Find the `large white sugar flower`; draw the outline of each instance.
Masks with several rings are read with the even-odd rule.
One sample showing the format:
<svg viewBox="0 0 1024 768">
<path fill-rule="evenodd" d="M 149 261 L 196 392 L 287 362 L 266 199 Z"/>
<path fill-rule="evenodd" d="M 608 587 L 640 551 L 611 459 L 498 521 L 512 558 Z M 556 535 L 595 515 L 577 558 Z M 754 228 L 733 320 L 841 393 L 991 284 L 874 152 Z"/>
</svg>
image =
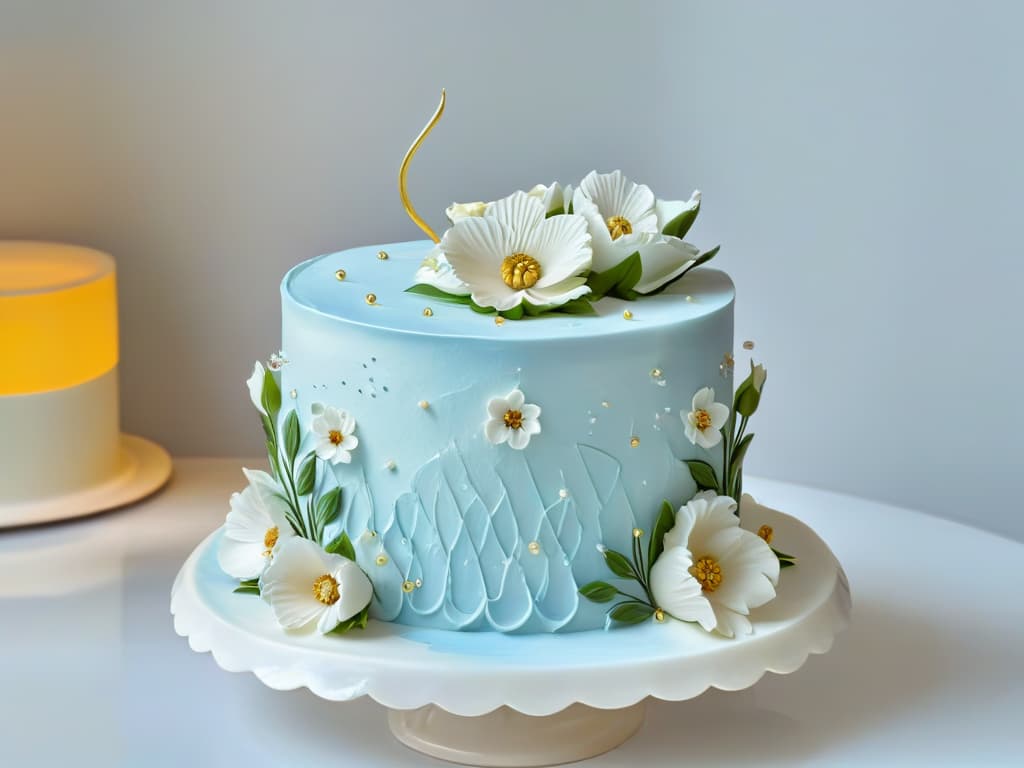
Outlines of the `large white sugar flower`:
<svg viewBox="0 0 1024 768">
<path fill-rule="evenodd" d="M 415 283 L 429 285 L 451 295 L 460 296 L 466 296 L 470 294 L 470 288 L 455 275 L 450 264 L 439 245 L 435 245 L 423 260 L 415 275 Z"/>
<path fill-rule="evenodd" d="M 314 449 L 318 458 L 332 464 L 351 463 L 352 459 L 351 451 L 358 447 L 359 441 L 354 434 L 356 427 L 356 421 L 348 412 L 330 406 L 324 407 L 318 404 L 314 409 L 314 417 L 311 427 L 317 439 Z"/>
<path fill-rule="evenodd" d="M 663 234 L 664 227 L 685 211 L 698 209 L 700 192 L 696 190 L 688 201 L 658 201 L 649 187 L 632 182 L 617 170 L 603 175 L 593 171 L 584 178 L 573 194 L 573 212 L 586 217 L 592 240 L 594 272 L 604 272 L 613 268 L 635 252 L 640 254 L 642 274 L 633 289 L 640 293 L 650 293 L 679 275 L 692 265 L 699 255 L 699 249 L 677 237 Z"/>
<path fill-rule="evenodd" d="M 521 390 L 515 389 L 506 396 L 490 399 L 487 408 L 488 418 L 484 426 L 485 435 L 490 443 L 497 445 L 507 442 L 510 447 L 519 450 L 526 448 L 532 436 L 541 433 L 540 415 L 542 409 L 535 404 L 525 403 L 525 396 Z"/>
<path fill-rule="evenodd" d="M 253 373 L 246 382 L 249 392 L 250 398 L 253 404 L 262 414 L 266 415 L 266 411 L 262 404 L 262 390 L 266 371 L 261 363 L 257 361 L 254 366 Z"/>
<path fill-rule="evenodd" d="M 778 559 L 766 542 L 756 534 L 739 527 L 735 500 L 708 491 L 698 495 L 678 511 L 675 525 L 664 537 L 665 550 L 651 569 L 651 591 L 659 607 L 679 620 L 699 622 L 706 631 L 714 630 L 727 637 L 752 633 L 749 612 L 774 598 L 780 570 Z"/>
<path fill-rule="evenodd" d="M 692 400 L 692 410 L 688 413 L 680 413 L 685 425 L 685 435 L 694 444 L 706 449 L 714 448 L 722 439 L 721 430 L 728 420 L 730 411 L 728 406 L 714 401 L 715 395 L 713 388 L 704 387 L 695 394 Z"/>
<path fill-rule="evenodd" d="M 369 579 L 356 563 L 340 555 L 327 553 L 316 543 L 307 539 L 296 537 L 283 544 L 261 579 L 261 595 L 270 605 L 280 625 L 289 629 L 297 629 L 315 622 L 319 632 L 325 634 L 364 609 L 372 599 L 373 589 Z"/>
<path fill-rule="evenodd" d="M 556 181 L 549 185 L 537 184 L 525 193 L 541 202 L 547 215 L 566 212 L 572 199 L 572 190 L 571 186 L 564 188 Z M 446 215 L 453 224 L 462 218 L 483 216 L 487 209 L 493 206 L 493 202 L 476 201 L 469 203 L 454 203 L 446 209 Z"/>
<path fill-rule="evenodd" d="M 287 518 L 288 505 L 279 494 L 280 490 L 271 476 L 264 472 L 244 469 L 249 484 L 244 490 L 231 496 L 230 509 L 226 518 L 225 529 L 218 551 L 218 561 L 223 571 L 238 579 L 251 579 L 260 576 L 281 545 L 295 534 Z"/>
<path fill-rule="evenodd" d="M 483 216 L 461 218 L 442 236 L 441 247 L 457 278 L 467 285 L 476 304 L 501 311 L 510 310 L 526 302 L 538 307 L 558 306 L 589 293 L 583 274 L 591 268 L 591 250 L 586 221 L 580 216 L 558 215 L 546 218 L 543 203 L 523 192 L 517 192 L 489 206 Z"/>
</svg>

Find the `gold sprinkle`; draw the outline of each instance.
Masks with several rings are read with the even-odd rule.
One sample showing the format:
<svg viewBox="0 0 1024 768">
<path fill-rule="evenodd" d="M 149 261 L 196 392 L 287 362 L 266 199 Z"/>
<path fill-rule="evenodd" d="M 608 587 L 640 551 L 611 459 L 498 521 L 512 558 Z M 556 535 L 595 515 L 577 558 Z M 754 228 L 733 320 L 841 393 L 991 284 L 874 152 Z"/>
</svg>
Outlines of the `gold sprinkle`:
<svg viewBox="0 0 1024 768">
<path fill-rule="evenodd" d="M 637 527 L 632 530 L 632 534 L 635 539 L 643 538 L 642 537 L 644 534 L 643 530 Z"/>
<path fill-rule="evenodd" d="M 559 490 L 559 496 L 561 499 L 565 499 L 569 497 L 569 490 L 564 488 Z"/>
<path fill-rule="evenodd" d="M 610 408 L 611 406 L 610 402 L 606 401 L 601 401 L 601 406 L 605 408 Z"/>
<path fill-rule="evenodd" d="M 374 530 L 369 530 L 367 531 L 368 535 L 372 538 L 374 538 L 377 536 L 377 532 Z"/>
<path fill-rule="evenodd" d="M 432 308 L 428 307 L 425 307 L 422 312 L 423 316 L 428 317 L 430 317 L 434 315 Z"/>
<path fill-rule="evenodd" d="M 395 460 L 389 459 L 385 464 L 385 468 L 390 471 L 394 471 L 397 467 Z"/>
<path fill-rule="evenodd" d="M 633 313 L 629 310 L 625 310 L 623 313 L 623 318 L 627 320 L 631 320 L 633 317 Z"/>
<path fill-rule="evenodd" d="M 531 541 L 528 545 L 529 552 L 533 555 L 537 555 L 540 553 L 541 549 L 539 542 L 535 541 Z"/>
<path fill-rule="evenodd" d="M 381 554 L 378 554 L 375 560 L 376 565 L 382 567 L 386 565 L 389 561 L 388 556 L 382 552 Z"/>
<path fill-rule="evenodd" d="M 375 293 L 369 293 L 365 295 L 365 300 L 368 305 L 372 305 L 376 304 L 377 298 Z"/>
<path fill-rule="evenodd" d="M 752 350 L 756 347 L 754 341 L 750 340 L 745 340 L 742 345 L 745 350 Z"/>
<path fill-rule="evenodd" d="M 685 300 L 690 303 L 694 303 L 695 299 L 692 295 L 687 294 L 685 297 Z"/>
<path fill-rule="evenodd" d="M 650 376 L 653 378 L 662 378 L 663 374 L 662 370 L 658 368 L 653 368 L 650 372 Z"/>
<path fill-rule="evenodd" d="M 664 622 L 666 617 L 665 612 L 661 609 L 656 609 L 654 615 L 656 621 L 660 623 Z"/>
<path fill-rule="evenodd" d="M 316 599 L 323 604 L 329 606 L 335 604 L 340 598 L 340 594 L 338 582 L 330 574 L 324 574 L 316 578 L 313 584 L 313 594 Z"/>
<path fill-rule="evenodd" d="M 422 587 L 423 583 L 422 579 L 418 578 L 417 578 L 414 583 L 414 584 L 417 589 Z"/>
<path fill-rule="evenodd" d="M 426 400 L 420 400 L 418 403 L 418 407 L 424 410 L 427 410 L 430 406 L 429 402 Z"/>
<path fill-rule="evenodd" d="M 535 285 L 542 275 L 540 263 L 530 255 L 519 252 L 503 259 L 500 269 L 503 282 L 509 287 L 518 290 L 526 289 Z"/>
<path fill-rule="evenodd" d="M 499 315 L 494 318 L 494 321 L 497 326 L 501 326 L 505 323 L 505 318 Z"/>
<path fill-rule="evenodd" d="M 377 257 L 380 260 L 387 260 L 389 257 L 388 252 L 382 250 L 378 252 Z"/>
<path fill-rule="evenodd" d="M 721 585 L 723 576 L 719 563 L 715 558 L 708 556 L 697 559 L 694 565 L 690 568 L 690 572 L 701 585 L 704 592 L 713 592 Z"/>
<path fill-rule="evenodd" d="M 639 437 L 634 435 L 630 440 L 630 445 L 632 448 L 636 448 L 640 445 L 640 441 Z"/>
<path fill-rule="evenodd" d="M 296 399 L 298 394 L 296 389 L 292 389 L 289 394 L 291 399 Z"/>
<path fill-rule="evenodd" d="M 766 542 L 766 543 L 771 544 L 774 535 L 772 526 L 767 525 L 761 525 L 756 534 Z"/>
<path fill-rule="evenodd" d="M 405 580 L 402 585 L 402 589 L 404 593 L 411 593 L 415 588 L 415 583 L 409 580 Z"/>
<path fill-rule="evenodd" d="M 344 281 L 346 277 L 347 273 L 344 269 L 339 269 L 335 272 L 335 276 L 338 281 Z"/>
</svg>

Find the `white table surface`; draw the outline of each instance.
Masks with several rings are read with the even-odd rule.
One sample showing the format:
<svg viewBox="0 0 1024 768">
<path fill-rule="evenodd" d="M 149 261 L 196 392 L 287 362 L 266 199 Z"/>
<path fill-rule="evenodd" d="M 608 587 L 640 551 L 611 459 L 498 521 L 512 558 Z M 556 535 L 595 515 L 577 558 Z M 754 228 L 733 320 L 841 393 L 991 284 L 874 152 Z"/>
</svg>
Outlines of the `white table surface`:
<svg viewBox="0 0 1024 768">
<path fill-rule="evenodd" d="M 243 486 L 240 460 L 177 460 L 171 485 L 160 495 L 138 506 L 84 520 L 0 534 L 0 766 L 42 766 L 441 766 L 446 764 L 410 752 L 389 737 L 384 710 L 370 700 L 337 704 L 321 701 L 305 690 L 276 693 L 248 674 L 223 673 L 208 654 L 195 654 L 174 631 L 168 609 L 171 582 L 185 557 L 224 518 L 229 493 Z M 586 766 L 921 764 L 1024 764 L 1024 544 L 915 512 L 782 483 L 750 479 L 746 485 L 763 503 L 796 515 L 815 528 L 845 565 L 855 600 L 852 623 L 828 655 L 814 657 L 790 676 L 768 675 L 750 690 L 728 693 L 712 691 L 685 703 L 649 702 L 647 722 L 636 738 Z"/>
</svg>

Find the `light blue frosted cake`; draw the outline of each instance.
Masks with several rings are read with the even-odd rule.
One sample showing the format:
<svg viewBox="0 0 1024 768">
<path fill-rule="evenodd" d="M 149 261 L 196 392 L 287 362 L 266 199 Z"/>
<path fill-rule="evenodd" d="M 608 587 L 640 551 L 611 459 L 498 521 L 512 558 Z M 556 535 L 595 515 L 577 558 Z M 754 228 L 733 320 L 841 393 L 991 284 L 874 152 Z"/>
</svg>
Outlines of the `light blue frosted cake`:
<svg viewBox="0 0 1024 768">
<path fill-rule="evenodd" d="M 451 226 L 438 238 L 407 203 L 407 210 L 434 240 L 362 247 L 312 259 L 293 268 L 282 281 L 283 345 L 265 367 L 258 363 L 247 385 L 266 432 L 271 472 L 246 471 L 250 484 L 233 498 L 219 547 L 219 563 L 241 591 L 263 596 L 284 630 L 344 633 L 376 620 L 435 629 L 529 633 L 581 631 L 672 617 L 729 635 L 750 631 L 748 611 L 772 598 L 779 570 L 792 559 L 770 549 L 771 531 L 743 531 L 737 521 L 748 418 L 756 410 L 765 376 L 758 365 L 733 393 L 733 284 L 724 273 L 703 266 L 719 249 L 702 252 L 682 240 L 699 212 L 699 193 L 684 201 L 663 201 L 619 173 L 592 173 L 574 188 L 551 184 L 488 203 L 454 204 L 447 212 Z"/>
</svg>

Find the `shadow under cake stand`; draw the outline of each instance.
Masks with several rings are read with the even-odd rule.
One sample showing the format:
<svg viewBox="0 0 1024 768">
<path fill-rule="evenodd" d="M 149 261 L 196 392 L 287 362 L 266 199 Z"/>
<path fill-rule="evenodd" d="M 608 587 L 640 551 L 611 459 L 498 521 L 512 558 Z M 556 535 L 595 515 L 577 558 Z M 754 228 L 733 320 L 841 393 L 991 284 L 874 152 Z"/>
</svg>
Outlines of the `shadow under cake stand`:
<svg viewBox="0 0 1024 768">
<path fill-rule="evenodd" d="M 175 627 L 196 652 L 211 652 L 217 664 L 227 671 L 250 671 L 271 688 L 284 691 L 302 687 L 329 701 L 346 701 L 367 695 L 389 709 L 389 725 L 394 736 L 412 749 L 449 761 L 480 766 L 543 766 L 581 760 L 610 750 L 629 739 L 642 725 L 646 697 L 675 701 L 694 698 L 710 687 L 736 691 L 753 685 L 767 672 L 786 674 L 797 670 L 811 654 L 826 653 L 850 616 L 850 595 L 845 573 L 825 543 L 809 527 L 780 512 L 759 508 L 754 525 L 771 524 L 781 546 L 798 557 L 798 566 L 782 570 L 776 599 L 753 613 L 754 634 L 731 641 L 676 621 L 566 634 L 513 635 L 435 630 L 371 621 L 366 630 L 343 636 L 285 632 L 277 624 L 268 606 L 257 598 L 232 593 L 235 583 L 219 569 L 215 553 L 220 531 L 211 534 L 187 559 L 173 585 L 171 606 Z"/>
</svg>

